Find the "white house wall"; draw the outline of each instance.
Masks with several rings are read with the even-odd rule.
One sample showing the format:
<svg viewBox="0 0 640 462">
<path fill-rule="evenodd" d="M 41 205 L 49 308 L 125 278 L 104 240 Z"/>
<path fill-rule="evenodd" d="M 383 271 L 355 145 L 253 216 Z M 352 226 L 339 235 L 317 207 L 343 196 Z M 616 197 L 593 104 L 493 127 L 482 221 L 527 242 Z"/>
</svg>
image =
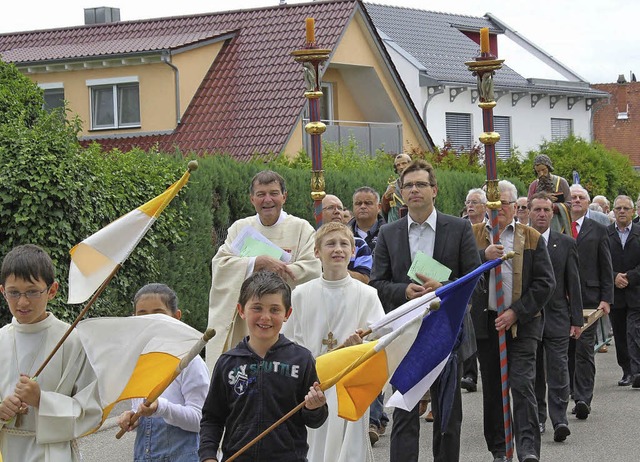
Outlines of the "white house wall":
<svg viewBox="0 0 640 462">
<path fill-rule="evenodd" d="M 551 118 L 572 119 L 574 135 L 590 140 L 592 139 L 590 124 L 591 111 L 585 111 L 585 104 L 584 99 L 575 104 L 571 110 L 567 110 L 567 102 L 564 98 L 558 102 L 552 110 L 549 106 L 549 97 L 540 100 L 535 107 L 531 108 L 531 99 L 528 95 L 519 101 L 516 106 L 512 106 L 511 94 L 506 94 L 498 100 L 493 112 L 495 116 L 505 116 L 511 118 L 511 126 L 512 148 L 517 148 L 521 156 L 532 150 L 537 150 L 540 144 L 545 140 L 551 141 Z M 482 112 L 477 103 L 471 104 L 471 89 L 459 94 L 453 102 L 449 102 L 449 89 L 445 87 L 444 93 L 434 96 L 427 106 L 427 117 L 425 123 L 436 145 L 441 147 L 446 137 L 445 112 L 468 113 L 472 114 L 472 128 L 476 142 L 483 131 L 482 120 Z M 421 105 L 422 109 L 426 100 L 426 96 Z"/>
</svg>

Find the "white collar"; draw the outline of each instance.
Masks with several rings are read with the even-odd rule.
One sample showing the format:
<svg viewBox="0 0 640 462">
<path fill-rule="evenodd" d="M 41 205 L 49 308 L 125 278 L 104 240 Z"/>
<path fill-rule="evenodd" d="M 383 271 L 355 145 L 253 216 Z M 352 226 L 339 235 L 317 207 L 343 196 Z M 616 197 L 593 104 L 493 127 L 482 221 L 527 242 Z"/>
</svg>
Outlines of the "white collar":
<svg viewBox="0 0 640 462">
<path fill-rule="evenodd" d="M 435 231 L 437 219 L 437 213 L 435 207 L 434 207 L 431 214 L 428 216 L 424 223 L 426 223 Z M 410 214 L 407 214 L 408 222 L 408 228 L 409 230 L 413 222 L 419 225 L 423 225 L 422 224 L 417 222 L 411 218 Z"/>
<path fill-rule="evenodd" d="M 280 215 L 277 221 L 272 225 L 269 226 L 275 226 L 279 224 L 286 219 L 287 213 L 283 210 L 281 210 Z M 259 214 L 256 214 L 256 218 L 260 224 L 262 224 Z M 267 225 L 262 225 L 265 226 Z"/>
</svg>

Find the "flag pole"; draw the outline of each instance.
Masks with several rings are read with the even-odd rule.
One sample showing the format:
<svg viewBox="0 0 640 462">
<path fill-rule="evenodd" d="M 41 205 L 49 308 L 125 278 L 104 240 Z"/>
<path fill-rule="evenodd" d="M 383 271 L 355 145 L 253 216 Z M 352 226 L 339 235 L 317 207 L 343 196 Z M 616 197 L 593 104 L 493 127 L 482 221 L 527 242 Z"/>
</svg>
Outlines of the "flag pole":
<svg viewBox="0 0 640 462">
<path fill-rule="evenodd" d="M 227 462 L 231 462 L 236 459 L 281 424 L 294 415 L 304 407 L 306 401 L 304 400 L 277 421 L 270 426 L 234 454 L 225 461 Z M 324 391 L 335 385 L 338 381 L 364 362 L 377 353 L 374 349 L 371 349 L 334 377 L 324 382 L 319 384 L 322 390 Z"/>
<path fill-rule="evenodd" d="M 111 272 L 98 288 L 82 311 L 79 314 L 49 355 L 33 376 L 34 381 L 38 377 L 43 370 L 71 333 L 76 326 L 82 319 L 104 290 L 111 280 L 122 266 L 122 262 L 118 262 Z M 192 172 L 198 168 L 198 165 L 196 161 L 190 161 L 188 164 L 188 172 Z M 162 208 L 166 207 L 166 203 Z"/>
<path fill-rule="evenodd" d="M 150 406 L 166 389 L 175 379 L 201 351 L 209 340 L 217 334 L 214 328 L 208 328 L 205 332 L 202 337 L 180 361 L 170 376 L 153 389 L 144 402 L 144 406 Z M 140 414 L 137 410 L 130 419 L 130 427 L 140 418 Z M 116 435 L 116 439 L 119 439 L 128 431 L 121 428 Z"/>
<path fill-rule="evenodd" d="M 74 329 L 98 298 L 121 267 L 118 263 L 116 266 L 94 294 L 92 297 L 70 326 L 65 333 L 39 368 L 31 379 L 36 380 L 37 378 L 47 365 Z"/>
<path fill-rule="evenodd" d="M 431 302 L 428 308 L 427 313 L 433 311 L 437 311 L 440 307 L 440 300 L 436 300 L 432 302 Z M 369 328 L 359 333 L 360 338 L 363 338 L 369 335 L 373 332 L 373 328 Z M 344 343 L 329 351 L 332 351 L 330 352 L 347 347 L 346 343 Z"/>
<path fill-rule="evenodd" d="M 480 135 L 479 139 L 485 146 L 485 160 L 487 175 L 487 206 L 490 210 L 491 235 L 493 244 L 499 244 L 498 212 L 502 205 L 500 199 L 497 175 L 495 145 L 500 139 L 500 135 L 494 131 L 493 109 L 497 104 L 495 100 L 493 78 L 495 71 L 501 69 L 504 60 L 500 60 L 491 53 L 489 29 L 484 27 L 480 31 L 480 54 L 472 61 L 464 63 L 477 79 L 477 92 L 480 101 L 478 105 L 482 110 L 484 132 Z M 506 460 L 511 461 L 513 457 L 513 446 L 508 374 L 508 364 L 506 338 L 506 331 L 502 329 L 498 331 L 499 349 L 499 358 L 501 374 L 501 382 Z M 495 267 L 495 287 L 498 316 L 505 311 L 501 266 Z"/>
<path fill-rule="evenodd" d="M 73 323 L 69 327 L 39 368 L 31 378 L 31 380 L 37 381 L 38 377 L 54 356 L 77 325 L 82 319 L 89 309 L 104 290 L 110 281 L 117 272 L 121 265 L 118 264 L 94 294 L 82 311 L 78 315 Z M 21 427 L 22 421 L 21 417 L 23 413 L 18 413 L 16 416 L 15 427 L 17 428 Z"/>
<path fill-rule="evenodd" d="M 351 372 L 367 361 L 379 352 L 372 347 L 361 356 L 334 376 L 319 384 L 320 388 L 324 391 L 334 386 L 342 379 Z M 307 401 L 303 401 L 282 417 L 270 426 L 230 457 L 226 462 L 231 462 L 237 458 L 242 454 L 272 431 L 278 426 L 284 422 L 303 408 Z M 422 319 L 426 316 L 431 309 L 431 306 L 423 310 Z M 434 309 L 439 309 L 440 303 L 438 302 L 433 302 Z"/>
</svg>

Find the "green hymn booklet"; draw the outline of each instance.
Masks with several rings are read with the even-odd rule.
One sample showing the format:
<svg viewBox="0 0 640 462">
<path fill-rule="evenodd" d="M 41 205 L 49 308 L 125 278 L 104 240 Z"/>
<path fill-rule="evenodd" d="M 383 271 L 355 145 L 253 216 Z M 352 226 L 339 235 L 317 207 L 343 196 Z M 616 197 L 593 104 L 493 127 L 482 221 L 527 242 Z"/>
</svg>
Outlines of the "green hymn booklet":
<svg viewBox="0 0 640 462">
<path fill-rule="evenodd" d="M 415 256 L 411 266 L 407 274 L 412 280 L 421 285 L 424 283 L 415 275 L 418 273 L 440 282 L 448 280 L 452 270 L 421 251 L 418 251 Z"/>
</svg>

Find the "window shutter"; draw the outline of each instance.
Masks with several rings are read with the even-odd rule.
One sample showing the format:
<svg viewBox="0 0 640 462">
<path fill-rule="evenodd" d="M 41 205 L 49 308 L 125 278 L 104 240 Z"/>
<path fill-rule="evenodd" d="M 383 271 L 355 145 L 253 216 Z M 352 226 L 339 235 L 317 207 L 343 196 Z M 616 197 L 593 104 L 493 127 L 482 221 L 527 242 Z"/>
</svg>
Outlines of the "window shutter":
<svg viewBox="0 0 640 462">
<path fill-rule="evenodd" d="M 572 119 L 567 119 L 551 118 L 551 141 L 561 141 L 567 138 L 572 135 L 573 131 L 572 124 Z"/>
<path fill-rule="evenodd" d="M 467 150 L 473 145 L 473 139 L 471 123 L 471 114 L 459 113 L 446 113 L 446 138 L 450 141 L 452 148 L 457 150 L 461 148 L 461 147 Z"/>
<path fill-rule="evenodd" d="M 494 116 L 494 131 L 500 134 L 500 141 L 495 146 L 496 156 L 501 159 L 507 159 L 511 157 L 511 149 L 512 145 L 511 136 L 511 129 L 510 124 L 511 118 L 506 116 Z"/>
</svg>

